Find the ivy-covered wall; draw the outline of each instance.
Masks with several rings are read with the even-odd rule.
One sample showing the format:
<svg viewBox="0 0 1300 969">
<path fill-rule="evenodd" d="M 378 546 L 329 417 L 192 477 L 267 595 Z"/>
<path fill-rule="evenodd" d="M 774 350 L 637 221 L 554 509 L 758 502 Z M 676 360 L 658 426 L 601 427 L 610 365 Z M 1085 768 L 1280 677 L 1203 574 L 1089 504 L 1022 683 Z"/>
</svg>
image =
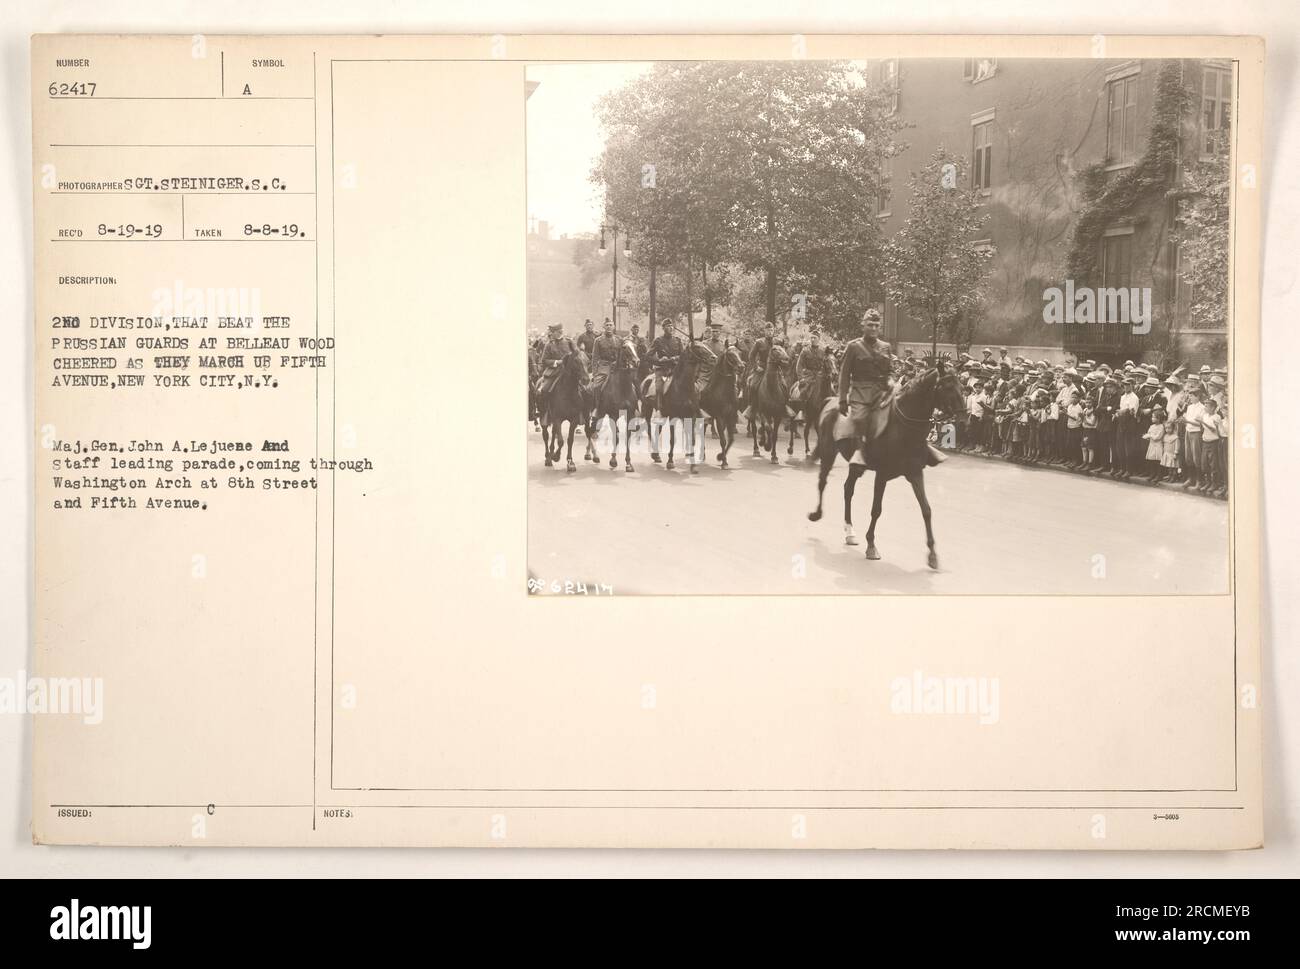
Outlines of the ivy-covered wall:
<svg viewBox="0 0 1300 969">
<path fill-rule="evenodd" d="M 1200 71 L 1196 62 L 1154 60 L 1137 62 L 1137 142 L 1132 164 L 1106 166 L 1107 76 L 1117 61 L 1000 62 L 996 76 L 973 85 L 964 84 L 945 61 L 903 62 L 899 112 L 915 126 L 902 134 L 910 144 L 908 156 L 895 163 L 895 202 L 885 231 L 890 232 L 907 214 L 901 187 L 913 156 L 926 157 L 937 144 L 956 145 L 964 153 L 971 151 L 971 117 L 979 111 L 994 110 L 992 183 L 987 198 L 990 240 L 996 249 L 986 314 L 974 338 L 977 345 L 1060 346 L 1086 357 L 1111 360 L 1160 355 L 1176 303 L 1169 232 L 1174 206 L 1168 199 L 1181 151 L 1195 145 Z M 1042 322 L 1043 292 L 1072 278 L 1077 286 L 1102 285 L 1098 263 L 1107 229 L 1131 228 L 1131 286 L 1150 287 L 1155 317 L 1149 337 L 1118 333 L 1118 326 L 1054 326 Z M 904 318 L 892 332 L 898 340 L 928 342 L 926 328 Z"/>
</svg>

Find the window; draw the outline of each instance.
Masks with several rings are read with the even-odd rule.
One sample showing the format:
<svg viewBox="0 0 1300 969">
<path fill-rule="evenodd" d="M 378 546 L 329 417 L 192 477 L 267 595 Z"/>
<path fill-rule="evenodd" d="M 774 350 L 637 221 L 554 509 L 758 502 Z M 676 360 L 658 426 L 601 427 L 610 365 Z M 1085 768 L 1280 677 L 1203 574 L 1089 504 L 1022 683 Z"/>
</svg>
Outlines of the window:
<svg viewBox="0 0 1300 969">
<path fill-rule="evenodd" d="M 872 80 L 891 94 L 890 114 L 896 113 L 898 109 L 899 95 L 899 63 L 897 59 L 886 59 L 875 62 L 872 71 Z"/>
<path fill-rule="evenodd" d="M 1103 238 L 1102 283 L 1103 288 L 1130 288 L 1132 276 L 1132 232 L 1126 234 L 1108 235 Z"/>
<path fill-rule="evenodd" d="M 1107 101 L 1108 105 L 1106 161 L 1107 165 L 1120 165 L 1132 163 L 1136 155 L 1137 123 L 1136 96 L 1138 76 L 1135 74 L 1110 81 L 1107 85 Z"/>
<path fill-rule="evenodd" d="M 973 124 L 973 149 L 972 188 L 986 192 L 990 190 L 991 183 L 992 151 L 992 133 L 993 121 L 989 121 Z"/>
<path fill-rule="evenodd" d="M 1216 147 L 1222 144 L 1230 125 L 1232 78 L 1229 70 L 1218 68 L 1206 68 L 1203 73 L 1201 125 L 1201 154 L 1207 156 L 1214 153 Z"/>
<path fill-rule="evenodd" d="M 963 60 L 963 79 L 971 83 L 977 83 L 995 75 L 997 68 L 997 60 L 993 58 L 971 58 Z"/>
</svg>

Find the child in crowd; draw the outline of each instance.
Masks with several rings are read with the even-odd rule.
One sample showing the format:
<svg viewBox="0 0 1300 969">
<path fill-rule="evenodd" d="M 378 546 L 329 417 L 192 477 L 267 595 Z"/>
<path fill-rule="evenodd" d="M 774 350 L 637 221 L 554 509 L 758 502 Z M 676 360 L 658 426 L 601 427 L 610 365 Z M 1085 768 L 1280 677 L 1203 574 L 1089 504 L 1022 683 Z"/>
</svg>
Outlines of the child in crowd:
<svg viewBox="0 0 1300 969">
<path fill-rule="evenodd" d="M 1163 409 L 1157 407 L 1153 410 L 1151 418 L 1152 422 L 1143 439 L 1148 442 L 1145 457 L 1146 462 L 1150 468 L 1150 481 L 1154 484 L 1164 480 L 1167 475 L 1161 461 L 1163 456 L 1166 413 Z"/>
<path fill-rule="evenodd" d="M 1021 460 L 1025 453 L 1027 430 L 1027 414 L 1028 406 L 1025 398 L 1016 398 L 1011 402 L 1010 455 L 1013 460 Z"/>
<path fill-rule="evenodd" d="M 1207 398 L 1204 404 L 1204 412 L 1201 418 L 1202 436 L 1202 479 L 1198 489 L 1204 495 L 1212 492 L 1217 496 L 1221 496 L 1224 491 L 1224 480 L 1223 469 L 1219 463 L 1220 451 L 1218 444 L 1225 431 L 1223 418 L 1218 414 L 1218 402 L 1212 398 Z"/>
<path fill-rule="evenodd" d="M 1073 390 L 1070 395 L 1070 402 L 1067 408 L 1067 453 L 1069 460 L 1067 467 L 1074 470 L 1082 465 L 1081 449 L 1081 428 L 1083 413 L 1083 409 L 1080 403 L 1080 394 L 1078 390 Z"/>
<path fill-rule="evenodd" d="M 1096 454 L 1098 418 L 1093 401 L 1089 399 L 1084 405 L 1081 424 L 1082 429 L 1081 442 L 1084 460 L 1082 470 L 1092 470 L 1095 464 Z"/>
<path fill-rule="evenodd" d="M 1164 426 L 1163 451 L 1161 459 L 1161 465 L 1165 472 L 1167 480 L 1174 480 L 1178 477 L 1180 435 L 1177 421 L 1166 419 Z"/>
</svg>

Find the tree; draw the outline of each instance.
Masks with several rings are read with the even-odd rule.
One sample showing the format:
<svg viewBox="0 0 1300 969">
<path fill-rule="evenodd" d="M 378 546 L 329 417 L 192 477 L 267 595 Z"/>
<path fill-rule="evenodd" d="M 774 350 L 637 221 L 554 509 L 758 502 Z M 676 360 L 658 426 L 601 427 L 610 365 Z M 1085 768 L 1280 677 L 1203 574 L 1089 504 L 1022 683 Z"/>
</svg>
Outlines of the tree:
<svg viewBox="0 0 1300 969">
<path fill-rule="evenodd" d="M 1214 139 L 1210 156 L 1185 167 L 1181 186 L 1169 194 L 1177 200 L 1177 223 L 1170 237 L 1180 248 L 1179 278 L 1191 286 L 1190 318 L 1193 326 L 1217 328 L 1226 326 L 1228 308 L 1229 206 L 1231 173 L 1226 139 Z"/>
<path fill-rule="evenodd" d="M 869 82 L 848 62 L 666 62 L 604 99 L 598 109 L 608 136 L 591 178 L 604 190 L 606 218 L 633 234 L 633 261 L 648 269 L 652 285 L 665 270 L 681 277 L 689 328 L 700 290 L 706 317 L 726 301 L 733 287 L 725 277 L 728 266 L 763 276 L 763 314 L 767 320 L 787 322 L 794 295 L 820 315 L 852 295 L 860 303 L 878 282 L 881 238 L 875 203 L 884 188 L 883 159 L 898 148 L 893 135 L 903 126 L 893 110 L 893 91 Z"/>
<path fill-rule="evenodd" d="M 689 333 L 693 334 L 696 278 L 711 297 L 715 295 L 708 283 L 708 267 L 722 262 L 727 198 L 721 172 L 711 155 L 709 89 L 700 83 L 699 64 L 661 61 L 647 74 L 603 99 L 597 109 L 607 133 L 606 146 L 590 177 L 604 191 L 606 220 L 630 235 L 634 262 L 650 270 L 649 290 L 657 303 L 661 271 L 675 272 L 681 279 Z M 652 306 L 650 324 L 653 337 L 658 306 Z"/>
<path fill-rule="evenodd" d="M 982 236 L 988 216 L 981 212 L 979 191 L 969 187 L 966 160 L 940 147 L 921 171 L 908 176 L 911 198 L 909 215 L 892 240 L 885 246 L 885 273 L 888 296 L 902 309 L 931 328 L 934 355 L 941 333 L 955 341 L 971 342 L 970 325 L 982 312 L 993 253 L 991 247 L 975 244 Z"/>
<path fill-rule="evenodd" d="M 878 262 L 880 233 L 876 202 L 886 187 L 883 162 L 887 154 L 898 150 L 894 135 L 904 126 L 894 110 L 894 91 L 885 85 L 869 83 L 856 66 L 843 62 L 767 62 L 732 64 L 716 62 L 699 66 L 712 96 L 716 132 L 721 136 L 713 150 L 715 164 L 727 173 L 730 192 L 728 250 L 745 270 L 764 276 L 765 319 L 786 324 L 794 295 L 807 307 L 810 297 L 843 292 L 845 276 L 870 276 L 872 264 Z"/>
</svg>

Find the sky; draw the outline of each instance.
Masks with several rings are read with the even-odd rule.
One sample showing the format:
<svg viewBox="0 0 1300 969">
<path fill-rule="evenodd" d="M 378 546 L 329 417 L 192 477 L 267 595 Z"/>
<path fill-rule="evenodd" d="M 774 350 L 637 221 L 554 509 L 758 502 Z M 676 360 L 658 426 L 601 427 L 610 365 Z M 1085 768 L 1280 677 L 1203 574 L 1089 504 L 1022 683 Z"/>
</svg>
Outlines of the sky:
<svg viewBox="0 0 1300 969">
<path fill-rule="evenodd" d="M 535 65 L 527 67 L 526 79 L 540 83 L 527 102 L 527 181 L 529 218 L 549 221 L 552 237 L 598 232 L 601 212 L 599 191 L 588 180 L 593 165 L 604 145 L 594 109 L 598 99 L 652 68 L 649 63 L 616 63 Z"/>
</svg>

